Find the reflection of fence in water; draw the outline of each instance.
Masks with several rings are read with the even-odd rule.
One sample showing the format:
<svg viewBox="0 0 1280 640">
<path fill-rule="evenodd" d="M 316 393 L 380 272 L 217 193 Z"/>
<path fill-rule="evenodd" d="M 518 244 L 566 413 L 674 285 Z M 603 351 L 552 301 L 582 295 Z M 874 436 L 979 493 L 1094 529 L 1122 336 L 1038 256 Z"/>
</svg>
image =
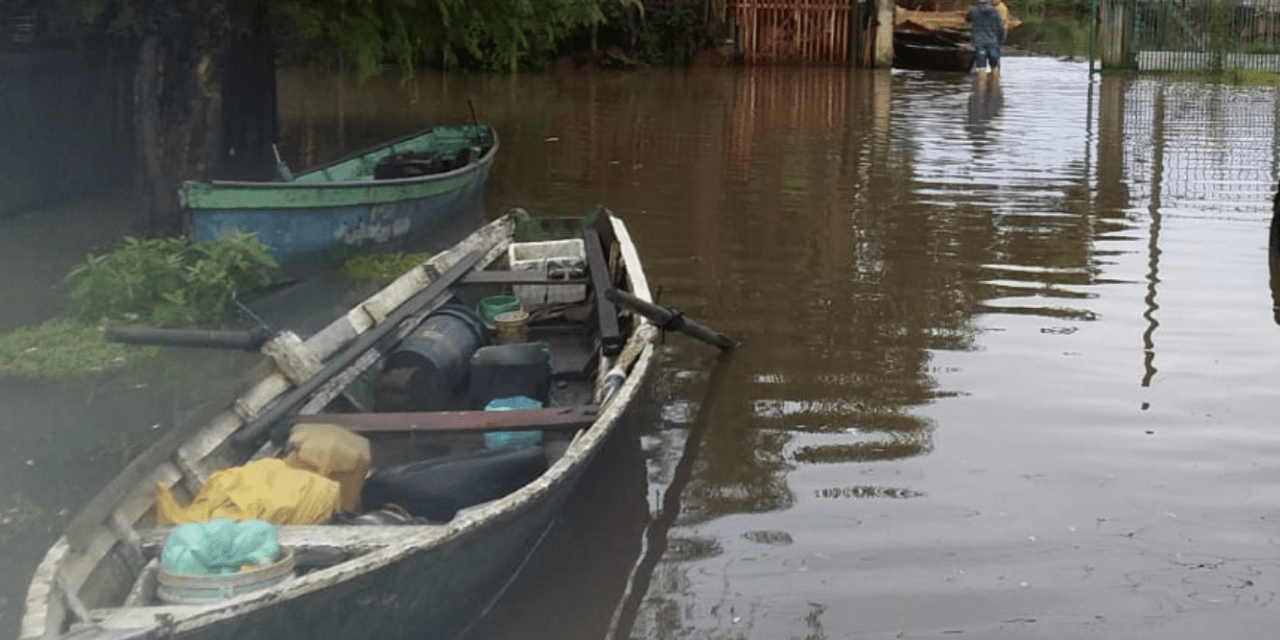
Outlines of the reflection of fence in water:
<svg viewBox="0 0 1280 640">
<path fill-rule="evenodd" d="M 1264 89 L 1192 83 L 1153 81 L 1132 82 L 1123 93 L 1124 160 L 1111 166 L 1124 166 L 1133 202 L 1141 202 L 1157 191 L 1165 207 L 1177 207 L 1181 203 L 1212 203 L 1212 210 L 1221 214 L 1232 208 L 1254 216 L 1259 207 L 1269 204 L 1280 162 L 1280 146 L 1277 111 L 1280 103 L 1273 88 Z"/>
<path fill-rule="evenodd" d="M 727 147 L 730 160 L 730 172 L 743 178 L 750 169 L 752 144 L 757 138 L 783 127 L 791 128 L 798 127 L 821 134 L 845 131 L 846 125 L 850 75 L 847 71 L 821 70 L 802 71 L 788 70 L 754 69 L 747 73 L 740 86 L 739 96 L 732 113 Z"/>
</svg>

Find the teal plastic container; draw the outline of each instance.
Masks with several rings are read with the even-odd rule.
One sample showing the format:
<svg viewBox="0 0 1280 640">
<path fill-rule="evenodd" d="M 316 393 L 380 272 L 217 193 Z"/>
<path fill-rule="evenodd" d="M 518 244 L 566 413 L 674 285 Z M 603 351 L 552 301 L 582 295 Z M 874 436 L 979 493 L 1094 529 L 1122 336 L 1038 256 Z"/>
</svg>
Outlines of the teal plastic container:
<svg viewBox="0 0 1280 640">
<path fill-rule="evenodd" d="M 543 434 L 542 430 L 527 430 L 523 431 L 508 431 L 488 432 L 484 434 L 486 448 L 496 448 L 508 446 L 527 445 L 536 445 L 542 442 Z M 524 396 L 511 397 L 495 399 L 486 405 L 485 411 L 503 411 L 540 408 L 544 405 L 538 400 Z"/>
</svg>

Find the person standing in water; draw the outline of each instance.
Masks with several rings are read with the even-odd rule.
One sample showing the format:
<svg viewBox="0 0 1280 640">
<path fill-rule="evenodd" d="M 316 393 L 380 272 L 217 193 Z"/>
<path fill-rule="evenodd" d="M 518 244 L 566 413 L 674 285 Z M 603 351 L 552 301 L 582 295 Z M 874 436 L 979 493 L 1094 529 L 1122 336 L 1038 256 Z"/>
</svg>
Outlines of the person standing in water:
<svg viewBox="0 0 1280 640">
<path fill-rule="evenodd" d="M 971 26 L 971 43 L 974 54 L 974 66 L 977 70 L 980 79 L 985 79 L 988 69 L 998 78 L 1001 46 L 1005 40 L 1006 32 L 1005 25 L 998 10 L 992 6 L 990 0 L 976 0 L 966 14 L 966 20 Z"/>
</svg>

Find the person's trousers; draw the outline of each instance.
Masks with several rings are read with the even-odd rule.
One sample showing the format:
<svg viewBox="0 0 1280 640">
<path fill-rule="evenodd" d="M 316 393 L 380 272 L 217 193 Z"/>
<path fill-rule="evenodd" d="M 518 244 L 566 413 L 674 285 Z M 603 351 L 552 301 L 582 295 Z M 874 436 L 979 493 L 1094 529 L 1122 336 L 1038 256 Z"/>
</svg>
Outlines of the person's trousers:
<svg viewBox="0 0 1280 640">
<path fill-rule="evenodd" d="M 978 46 L 974 48 L 974 68 L 978 70 L 988 67 L 994 68 L 999 66 L 1000 56 L 1000 45 L 990 45 L 988 46 Z"/>
</svg>

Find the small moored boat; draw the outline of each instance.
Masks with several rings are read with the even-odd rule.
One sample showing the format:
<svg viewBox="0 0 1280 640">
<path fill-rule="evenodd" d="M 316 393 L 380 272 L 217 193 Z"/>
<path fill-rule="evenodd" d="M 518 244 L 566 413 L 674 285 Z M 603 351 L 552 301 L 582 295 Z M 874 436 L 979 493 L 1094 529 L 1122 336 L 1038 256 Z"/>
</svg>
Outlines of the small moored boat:
<svg viewBox="0 0 1280 640">
<path fill-rule="evenodd" d="M 340 638 L 454 637 L 479 619 L 539 545 L 579 477 L 639 390 L 653 359 L 657 326 L 613 300 L 652 300 L 639 257 L 623 222 L 602 209 L 584 219 L 538 218 L 508 213 L 412 269 L 306 340 L 288 331 L 271 336 L 260 348 L 266 356 L 235 391 L 187 424 L 176 427 L 128 465 L 73 521 L 48 551 L 30 582 L 20 634 L 23 640 L 62 638 L 150 638 L 276 640 L 283 637 Z M 317 524 L 275 526 L 288 564 L 250 592 L 226 592 L 220 600 L 188 604 L 163 595 L 157 585 L 162 551 L 173 529 L 158 523 L 163 494 L 190 501 L 219 472 L 287 455 L 284 445 L 301 424 L 331 424 L 368 439 L 371 458 L 360 510 Z M 396 483 L 453 463 L 452 484 L 437 481 L 425 490 L 476 494 L 421 497 L 417 487 Z M 496 328 L 471 315 L 488 301 L 509 303 L 514 296 L 522 308 L 496 316 Z M 523 477 L 495 479 L 484 475 L 494 458 L 519 459 Z M 494 410 L 490 397 L 513 395 L 521 401 Z M 525 443 L 501 446 L 493 436 L 523 436 Z M 469 375 L 446 373 L 469 365 Z M 509 485 L 494 496 L 493 483 Z"/>
<path fill-rule="evenodd" d="M 965 17 L 969 7 L 949 10 L 928 10 L 916 9 L 900 4 L 895 6 L 893 39 L 894 57 L 893 66 L 902 69 L 969 73 L 973 63 L 973 51 L 970 42 L 970 27 Z M 1008 23 L 1005 27 L 1010 30 L 1021 25 L 1021 20 L 1014 16 L 1004 13 Z"/>
<path fill-rule="evenodd" d="M 197 241 L 212 240 L 231 231 L 254 232 L 280 262 L 289 262 L 308 257 L 368 248 L 401 248 L 407 243 L 433 233 L 451 221 L 482 210 L 488 175 L 499 146 L 497 135 L 488 124 L 440 125 L 342 158 L 279 181 L 189 181 L 183 185 L 180 196 L 185 213 L 188 236 Z"/>
</svg>

